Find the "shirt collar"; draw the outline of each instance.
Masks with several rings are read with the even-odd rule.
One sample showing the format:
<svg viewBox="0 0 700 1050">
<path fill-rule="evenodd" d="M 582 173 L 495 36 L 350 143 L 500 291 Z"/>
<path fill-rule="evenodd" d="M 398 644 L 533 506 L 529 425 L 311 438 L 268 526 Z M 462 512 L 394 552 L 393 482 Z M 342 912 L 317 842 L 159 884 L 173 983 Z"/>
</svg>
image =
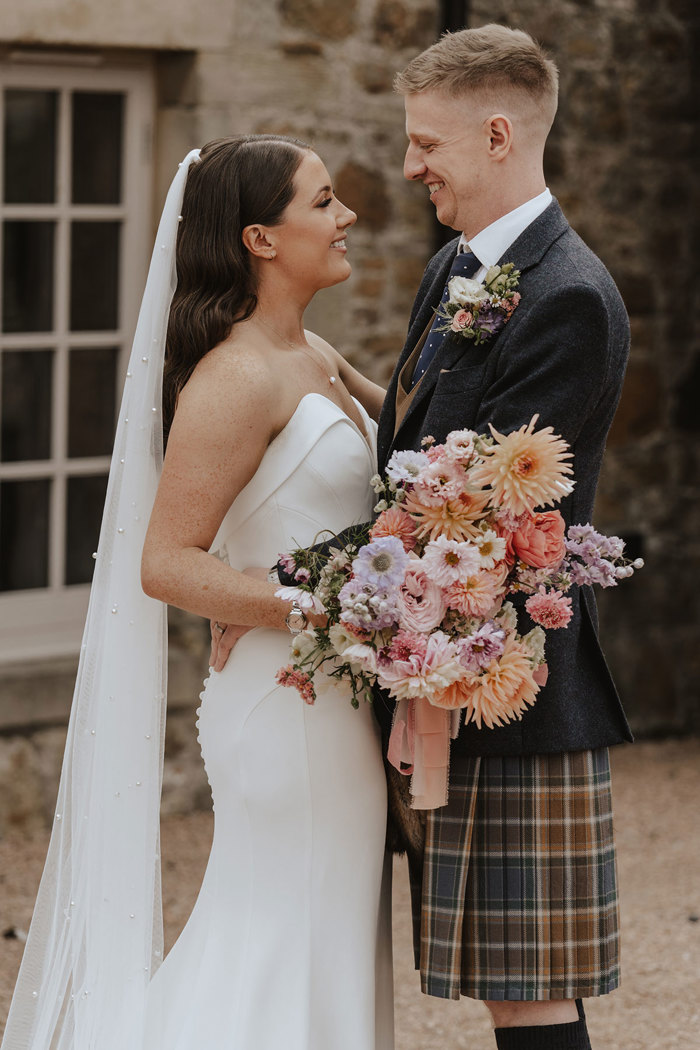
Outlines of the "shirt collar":
<svg viewBox="0 0 700 1050">
<path fill-rule="evenodd" d="M 469 249 L 477 258 L 481 264 L 487 268 L 496 264 L 506 251 L 529 225 L 545 210 L 553 199 L 550 191 L 547 187 L 543 192 L 501 217 L 467 241 L 463 233 L 460 238 L 458 250 Z"/>
</svg>

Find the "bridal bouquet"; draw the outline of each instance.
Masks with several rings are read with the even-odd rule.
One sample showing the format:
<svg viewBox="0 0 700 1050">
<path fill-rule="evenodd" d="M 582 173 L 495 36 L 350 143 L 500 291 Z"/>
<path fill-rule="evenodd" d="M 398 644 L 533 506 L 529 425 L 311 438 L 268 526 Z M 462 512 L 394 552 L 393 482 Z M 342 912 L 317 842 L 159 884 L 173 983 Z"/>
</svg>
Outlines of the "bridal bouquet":
<svg viewBox="0 0 700 1050">
<path fill-rule="evenodd" d="M 427 438 L 421 451 L 394 452 L 383 477 L 374 476 L 378 517 L 341 545 L 328 547 L 326 553 L 301 548 L 280 558 L 297 586 L 280 588 L 276 594 L 328 618 L 325 626 L 306 629 L 293 639 L 293 663 L 278 671 L 278 683 L 296 687 L 307 703 L 315 702 L 314 677 L 318 671 L 350 683 L 354 707 L 378 685 L 400 703 L 388 756 L 401 771 L 413 771 L 416 738 L 436 733 L 446 766 L 450 736 L 455 737 L 461 719 L 489 729 L 522 717 L 546 681 L 545 631 L 566 628 L 573 613 L 568 591 L 574 583 L 612 586 L 644 563 L 625 559 L 623 540 L 599 534 L 590 524 L 566 527 L 559 510 L 548 510 L 574 489 L 568 445 L 548 427 L 535 431 L 536 415 L 527 426 L 505 436 L 491 427 L 489 436 L 467 430 L 450 432 L 442 446 Z M 521 593 L 533 627 L 522 634 L 511 596 Z"/>
</svg>

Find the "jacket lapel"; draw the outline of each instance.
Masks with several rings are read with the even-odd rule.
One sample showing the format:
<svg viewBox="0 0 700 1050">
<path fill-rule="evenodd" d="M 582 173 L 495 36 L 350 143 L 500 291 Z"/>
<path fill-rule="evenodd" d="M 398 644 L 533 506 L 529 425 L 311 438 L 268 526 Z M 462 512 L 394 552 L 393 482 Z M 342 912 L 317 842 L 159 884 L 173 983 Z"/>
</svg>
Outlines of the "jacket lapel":
<svg viewBox="0 0 700 1050">
<path fill-rule="evenodd" d="M 385 455 L 380 460 L 380 469 L 384 467 L 393 449 L 400 447 L 399 436 L 403 429 L 428 402 L 434 390 L 441 371 L 453 369 L 464 356 L 472 351 L 473 345 L 457 337 L 448 337 L 438 349 L 425 374 L 418 390 L 395 435 L 394 435 L 396 387 L 401 369 L 440 301 L 454 252 L 450 252 L 441 266 L 417 315 L 391 382 L 380 420 L 380 449 Z M 536 266 L 550 247 L 568 228 L 568 223 L 557 201 L 553 199 L 544 212 L 533 221 L 499 259 L 499 265 L 512 261 L 522 274 Z M 500 336 L 500 332 L 487 347 L 492 350 Z"/>
</svg>

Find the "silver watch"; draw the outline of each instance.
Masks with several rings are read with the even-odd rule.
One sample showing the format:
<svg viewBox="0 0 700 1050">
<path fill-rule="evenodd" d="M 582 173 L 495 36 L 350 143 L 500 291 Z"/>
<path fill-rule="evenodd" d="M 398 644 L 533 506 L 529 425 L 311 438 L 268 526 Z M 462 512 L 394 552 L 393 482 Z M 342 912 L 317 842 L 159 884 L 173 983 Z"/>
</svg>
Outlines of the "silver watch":
<svg viewBox="0 0 700 1050">
<path fill-rule="evenodd" d="M 286 617 L 285 621 L 289 630 L 292 635 L 297 635 L 307 628 L 308 622 L 307 616 L 297 602 L 293 601 L 291 610 Z"/>
</svg>

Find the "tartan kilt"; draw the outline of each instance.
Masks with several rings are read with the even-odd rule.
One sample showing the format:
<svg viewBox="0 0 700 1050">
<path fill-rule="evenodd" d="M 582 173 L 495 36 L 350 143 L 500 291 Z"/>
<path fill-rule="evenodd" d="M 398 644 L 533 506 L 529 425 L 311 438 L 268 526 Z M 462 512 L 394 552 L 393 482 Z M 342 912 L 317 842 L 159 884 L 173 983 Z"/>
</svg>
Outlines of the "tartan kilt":
<svg viewBox="0 0 700 1050">
<path fill-rule="evenodd" d="M 458 772 L 451 773 L 448 805 L 427 813 L 423 863 L 409 863 L 413 909 L 415 955 L 423 993 L 443 998 L 522 1001 L 579 998 L 601 995 L 613 990 L 619 983 L 618 909 L 608 749 L 594 751 L 501 757 L 470 757 Z"/>
</svg>

